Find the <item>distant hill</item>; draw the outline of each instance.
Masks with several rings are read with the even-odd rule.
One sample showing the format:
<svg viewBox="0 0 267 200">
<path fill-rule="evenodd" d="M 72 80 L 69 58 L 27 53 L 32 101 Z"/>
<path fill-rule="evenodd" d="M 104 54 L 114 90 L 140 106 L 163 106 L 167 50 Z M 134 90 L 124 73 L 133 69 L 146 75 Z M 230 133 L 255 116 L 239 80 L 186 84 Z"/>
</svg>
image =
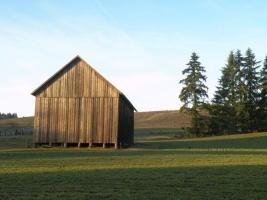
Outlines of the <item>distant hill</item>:
<svg viewBox="0 0 267 200">
<path fill-rule="evenodd" d="M 33 117 L 23 117 L 21 118 L 16 118 L 8 119 L 4 119 L 0 120 L 0 127 L 7 126 L 21 126 L 25 127 L 25 126 L 29 127 L 33 126 Z"/>
<path fill-rule="evenodd" d="M 143 112 L 139 112 L 135 113 L 135 127 L 136 129 L 145 128 L 177 128 L 188 127 L 190 124 L 190 120 L 189 116 L 176 110 L 171 110 L 173 111 L 159 111 Z"/>
<path fill-rule="evenodd" d="M 4 119 L 0 120 L 0 136 L 15 136 L 30 135 L 32 134 L 33 126 L 33 117 L 22 117 L 24 118 L 20 118 Z"/>
<path fill-rule="evenodd" d="M 139 112 L 135 113 L 135 129 L 152 128 L 180 128 L 189 126 L 190 120 L 190 119 L 186 114 L 182 113 L 181 113 L 177 110 L 173 111 L 159 111 L 143 112 Z M 0 128 L 3 127 L 9 126 L 10 127 L 32 127 L 33 125 L 33 117 L 22 117 L 24 118 L 10 119 L 0 120 Z"/>
</svg>

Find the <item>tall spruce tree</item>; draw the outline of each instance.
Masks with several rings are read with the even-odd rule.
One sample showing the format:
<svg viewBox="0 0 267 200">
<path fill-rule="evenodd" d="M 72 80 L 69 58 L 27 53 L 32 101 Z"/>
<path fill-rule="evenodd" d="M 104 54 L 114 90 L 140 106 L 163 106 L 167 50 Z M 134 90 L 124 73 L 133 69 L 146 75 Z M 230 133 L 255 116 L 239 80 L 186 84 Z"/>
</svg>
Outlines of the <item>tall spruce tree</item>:
<svg viewBox="0 0 267 200">
<path fill-rule="evenodd" d="M 259 81 L 260 79 L 258 70 L 260 66 L 258 61 L 256 59 L 254 54 L 250 48 L 248 48 L 245 55 L 244 60 L 244 65 L 242 71 L 244 87 L 244 90 L 243 99 L 245 103 L 245 110 L 247 114 L 247 120 L 248 130 L 246 131 L 252 131 L 256 130 L 257 124 L 257 108 L 259 101 L 259 89 L 260 89 L 259 85 Z"/>
<path fill-rule="evenodd" d="M 201 64 L 199 61 L 199 56 L 194 52 L 193 52 L 190 59 L 189 63 L 187 63 L 187 68 L 183 70 L 182 74 L 186 76 L 185 78 L 180 81 L 180 84 L 183 84 L 184 86 L 181 91 L 179 96 L 180 100 L 184 103 L 181 109 L 182 111 L 186 111 L 190 114 L 192 119 L 191 123 L 192 127 L 192 132 L 196 134 L 200 134 L 203 126 L 202 119 L 203 119 L 200 110 L 204 104 L 206 99 L 208 96 L 207 92 L 208 88 L 205 84 L 207 78 L 205 75 L 206 70 L 205 69 Z"/>
<path fill-rule="evenodd" d="M 244 83 L 242 79 L 243 75 L 243 71 L 242 71 L 244 64 L 244 59 L 240 50 L 238 49 L 234 54 L 235 70 L 236 68 L 235 78 L 234 83 L 235 81 L 235 97 L 237 102 L 241 102 L 243 101 L 242 98 L 244 95 L 245 90 L 244 87 Z"/>
<path fill-rule="evenodd" d="M 267 131 L 267 57 L 266 55 L 263 65 L 263 67 L 260 73 L 260 92 L 259 109 L 259 115 L 258 119 L 260 123 L 259 124 L 259 130 L 262 131 Z"/>
<path fill-rule="evenodd" d="M 245 76 L 244 67 L 244 58 L 240 50 L 237 50 L 234 56 L 235 57 L 236 75 L 235 80 L 236 90 L 235 88 L 236 100 L 235 110 L 236 118 L 235 116 L 236 127 L 237 131 L 243 132 L 248 130 L 248 124 L 247 126 L 248 117 L 248 113 L 246 109 L 246 101 L 245 96 L 246 92 L 246 88 L 244 76 Z"/>
<path fill-rule="evenodd" d="M 219 80 L 219 85 L 216 90 L 214 98 L 212 101 L 212 106 L 210 112 L 211 112 L 212 120 L 211 127 L 212 125 L 212 132 L 216 134 L 224 132 L 236 132 L 236 117 L 235 108 L 237 100 L 237 94 L 236 96 L 237 86 L 237 80 L 239 72 L 239 68 L 235 60 L 235 56 L 232 50 L 228 57 L 227 63 L 224 68 L 223 66 L 221 78 Z"/>
</svg>

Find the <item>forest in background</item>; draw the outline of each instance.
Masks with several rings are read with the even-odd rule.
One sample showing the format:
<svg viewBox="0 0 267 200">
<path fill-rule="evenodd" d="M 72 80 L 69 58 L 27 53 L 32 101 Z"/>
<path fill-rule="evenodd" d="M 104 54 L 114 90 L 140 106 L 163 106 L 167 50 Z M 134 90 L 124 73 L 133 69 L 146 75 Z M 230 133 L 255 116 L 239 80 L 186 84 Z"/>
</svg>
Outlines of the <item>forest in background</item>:
<svg viewBox="0 0 267 200">
<path fill-rule="evenodd" d="M 247 133 L 247 132 L 266 131 L 267 129 L 267 55 L 263 62 L 257 60 L 255 55 L 249 47 L 243 56 L 240 50 L 230 52 L 226 64 L 221 71 L 221 75 L 218 81 L 218 85 L 213 98 L 209 103 L 208 98 L 208 87 L 206 84 L 207 77 L 205 74 L 206 70 L 199 60 L 199 56 L 194 52 L 191 56 L 186 68 L 182 72 L 185 78 L 180 80 L 180 84 L 184 84 L 179 96 L 179 97 L 183 104 L 181 111 L 188 113 L 192 117 L 191 126 L 188 131 L 197 135 L 204 134 Z"/>
</svg>

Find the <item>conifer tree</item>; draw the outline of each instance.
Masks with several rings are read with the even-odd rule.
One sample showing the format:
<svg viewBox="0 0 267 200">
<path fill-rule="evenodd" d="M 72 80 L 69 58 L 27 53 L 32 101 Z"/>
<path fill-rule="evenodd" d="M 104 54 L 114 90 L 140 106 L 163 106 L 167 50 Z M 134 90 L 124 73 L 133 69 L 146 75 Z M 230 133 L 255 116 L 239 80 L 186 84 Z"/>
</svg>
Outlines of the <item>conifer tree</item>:
<svg viewBox="0 0 267 200">
<path fill-rule="evenodd" d="M 240 50 L 238 49 L 234 55 L 235 66 L 236 70 L 235 80 L 236 89 L 235 87 L 236 98 L 237 102 L 241 102 L 243 101 L 242 97 L 243 97 L 245 92 L 245 88 L 243 80 L 243 78 L 241 78 L 245 75 L 243 73 L 244 59 Z"/>
<path fill-rule="evenodd" d="M 245 110 L 247 114 L 247 119 L 248 131 L 254 131 L 257 125 L 257 108 L 259 101 L 259 91 L 260 87 L 259 86 L 259 75 L 258 68 L 260 67 L 259 64 L 260 62 L 257 61 L 254 54 L 250 48 L 248 48 L 245 55 L 244 60 L 244 65 L 242 71 L 243 76 L 243 80 L 245 87 L 243 97 L 245 104 Z"/>
<path fill-rule="evenodd" d="M 187 68 L 183 70 L 182 74 L 186 76 L 185 78 L 180 81 L 180 84 L 183 84 L 184 86 L 181 91 L 179 96 L 180 100 L 184 103 L 181 109 L 183 111 L 188 111 L 192 118 L 192 132 L 198 135 L 199 134 L 201 133 L 202 123 L 202 116 L 200 110 L 204 104 L 206 99 L 208 96 L 207 92 L 208 88 L 205 84 L 207 78 L 205 75 L 205 69 L 201 64 L 199 61 L 199 56 L 194 52 L 193 52 L 190 59 L 189 63 L 187 64 Z"/>
<path fill-rule="evenodd" d="M 248 114 L 246 108 L 246 103 L 245 96 L 246 92 L 245 79 L 244 62 L 244 58 L 240 50 L 237 50 L 235 54 L 236 78 L 235 76 L 235 78 L 236 90 L 235 88 L 236 100 L 235 110 L 236 118 L 236 131 L 243 132 L 248 130 L 247 123 L 248 118 Z"/>
<path fill-rule="evenodd" d="M 263 67 L 260 73 L 260 92 L 259 109 L 259 115 L 258 119 L 260 123 L 259 124 L 259 130 L 262 131 L 267 131 L 267 57 L 266 55 L 263 65 Z"/>
<path fill-rule="evenodd" d="M 236 119 L 235 108 L 237 100 L 236 92 L 237 90 L 237 78 L 239 71 L 236 64 L 235 57 L 234 53 L 231 51 L 229 55 L 228 60 L 226 66 L 222 70 L 222 74 L 219 80 L 219 85 L 216 90 L 214 98 L 212 101 L 213 105 L 211 110 L 212 118 L 212 128 L 214 133 L 228 132 L 232 132 L 236 131 Z"/>
</svg>

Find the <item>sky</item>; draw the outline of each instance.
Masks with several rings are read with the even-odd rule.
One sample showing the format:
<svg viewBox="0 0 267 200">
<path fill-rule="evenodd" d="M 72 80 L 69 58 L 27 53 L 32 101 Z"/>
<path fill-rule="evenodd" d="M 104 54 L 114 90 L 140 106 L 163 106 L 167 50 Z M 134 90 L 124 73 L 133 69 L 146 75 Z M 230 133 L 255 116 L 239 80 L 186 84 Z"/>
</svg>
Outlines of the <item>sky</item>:
<svg viewBox="0 0 267 200">
<path fill-rule="evenodd" d="M 267 52 L 267 4 L 265 0 L 172 0 L 82 0 L 41 0 L 8 0 L 10 1 L 0 1 L 0 73 L 1 77 L 0 86 L 0 112 L 16 112 L 20 116 L 30 116 L 34 114 L 34 98 L 30 93 L 78 54 L 112 83 L 128 97 L 138 111 L 169 110 L 178 109 L 181 105 L 178 96 L 182 86 L 178 83 L 183 77 L 181 72 L 186 66 L 192 52 L 196 52 L 200 57 L 200 61 L 206 69 L 208 92 L 211 99 L 216 88 L 221 68 L 225 65 L 229 51 L 239 49 L 243 52 L 250 46 L 259 60 L 263 60 Z"/>
</svg>

